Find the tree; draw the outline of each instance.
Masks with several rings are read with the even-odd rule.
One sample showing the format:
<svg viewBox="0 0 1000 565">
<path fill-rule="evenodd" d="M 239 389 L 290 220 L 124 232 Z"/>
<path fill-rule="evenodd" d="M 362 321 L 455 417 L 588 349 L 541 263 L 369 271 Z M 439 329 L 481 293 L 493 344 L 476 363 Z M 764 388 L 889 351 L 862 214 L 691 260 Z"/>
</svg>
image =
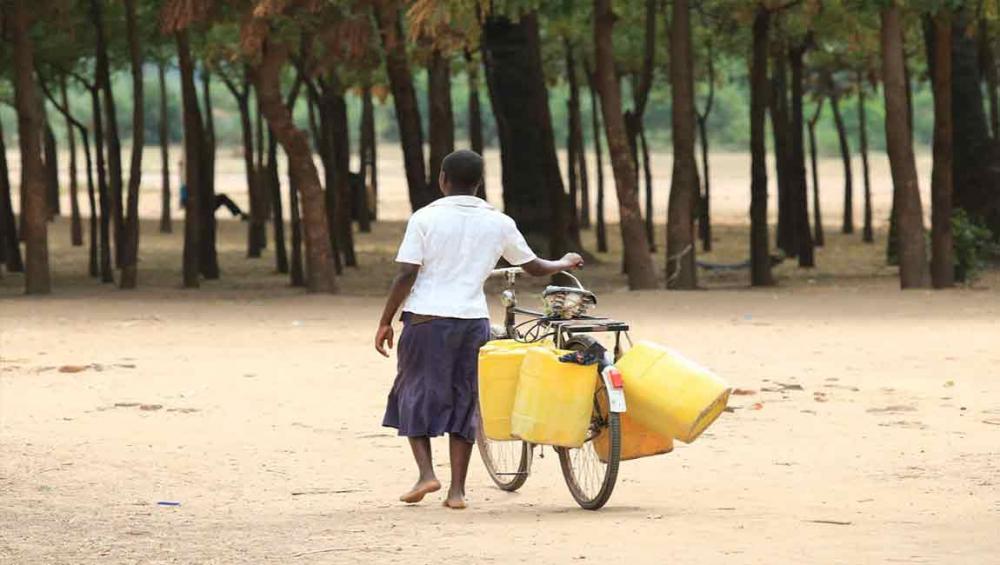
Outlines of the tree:
<svg viewBox="0 0 1000 565">
<path fill-rule="evenodd" d="M 765 5 L 759 3 L 755 9 L 752 30 L 752 44 L 750 72 L 750 135 L 751 157 L 751 200 L 750 209 L 751 231 L 750 246 L 751 268 L 751 286 L 768 286 L 774 284 L 771 269 L 769 250 L 767 216 L 767 181 L 765 137 L 765 115 L 768 96 L 768 76 L 767 67 L 769 35 L 771 12 Z"/>
<path fill-rule="evenodd" d="M 83 246 L 83 234 L 78 195 L 77 157 L 74 127 L 70 119 L 66 116 L 66 134 L 69 157 L 68 171 L 70 195 L 71 218 L 70 233 L 72 246 Z M 60 88 L 62 104 L 68 108 L 68 101 L 66 77 L 62 76 L 60 80 Z"/>
<path fill-rule="evenodd" d="M 703 110 L 696 110 L 697 125 L 701 151 L 702 167 L 701 179 L 702 183 L 701 194 L 698 209 L 699 236 L 702 241 L 702 249 L 707 252 L 712 250 L 711 215 L 710 211 L 711 191 L 709 159 L 709 143 L 707 123 L 714 104 L 715 94 L 715 72 L 714 51 L 711 38 L 707 42 L 707 51 L 706 64 L 707 74 L 706 81 L 708 90 Z"/>
<path fill-rule="evenodd" d="M 824 244 L 824 235 L 821 212 L 817 158 L 816 126 L 822 111 L 825 98 L 821 94 L 816 101 L 814 112 L 807 123 L 809 138 L 811 171 L 812 177 L 814 239 L 815 246 L 822 247 Z"/>
<path fill-rule="evenodd" d="M 946 288 L 954 285 L 955 266 L 951 223 L 952 219 L 953 163 L 952 86 L 951 82 L 952 66 L 952 24 L 950 11 L 942 6 L 933 18 L 933 55 L 932 76 L 934 99 L 934 133 L 933 142 L 932 201 L 931 268 L 932 285 L 936 288 Z"/>
<path fill-rule="evenodd" d="M 201 217 L 201 206 L 212 207 L 212 203 L 202 201 L 204 142 L 203 125 L 194 84 L 194 65 L 191 54 L 187 28 L 181 28 L 174 31 L 178 54 L 184 121 L 184 171 L 187 194 L 185 205 L 185 225 L 183 259 L 183 272 L 184 286 L 188 288 L 196 288 L 200 286 L 202 237 L 203 233 Z"/>
<path fill-rule="evenodd" d="M 927 287 L 927 267 L 921 203 L 916 171 L 908 112 L 904 63 L 903 36 L 900 9 L 895 0 L 891 0 L 881 10 L 881 42 L 882 68 L 886 117 L 885 122 L 887 149 L 894 188 L 893 201 L 894 214 L 898 231 L 898 252 L 900 267 L 900 281 L 902 289 Z"/>
<path fill-rule="evenodd" d="M 809 218 L 803 133 L 804 125 L 804 113 L 803 109 L 804 95 L 804 55 L 811 45 L 812 37 L 811 31 L 801 43 L 788 48 L 791 84 L 791 114 L 790 118 L 791 134 L 789 202 L 791 209 L 792 228 L 800 267 L 810 268 L 815 265 L 813 240 L 809 224 Z"/>
<path fill-rule="evenodd" d="M 594 146 L 596 174 L 596 188 L 595 233 L 598 252 L 606 253 L 608 249 L 605 215 L 605 195 L 604 172 L 601 137 L 600 100 L 597 93 L 593 71 L 586 69 L 591 105 L 591 115 L 592 135 Z"/>
<path fill-rule="evenodd" d="M 95 35 L 95 51 L 96 57 L 95 82 L 103 97 L 106 139 L 107 144 L 108 186 L 111 207 L 110 211 L 115 252 L 115 265 L 121 267 L 123 234 L 122 172 L 120 138 L 118 131 L 117 114 L 110 76 L 110 67 L 105 28 L 102 0 L 90 0 L 90 13 Z"/>
<path fill-rule="evenodd" d="M 836 128 L 844 172 L 844 194 L 843 217 L 841 232 L 845 234 L 850 234 L 854 232 L 853 213 L 853 181 L 849 143 L 846 130 L 839 103 L 841 94 L 838 86 L 829 72 L 826 79 L 828 84 L 828 96 Z"/>
<path fill-rule="evenodd" d="M 40 113 L 40 98 L 36 88 L 35 77 L 34 46 L 30 34 L 32 22 L 26 0 L 13 0 L 10 12 L 12 23 L 8 28 L 12 34 L 15 96 L 15 102 L 18 118 L 18 133 L 21 156 L 21 170 L 24 199 L 22 206 L 23 233 L 25 241 L 25 289 L 28 294 L 49 294 L 51 290 L 48 255 L 46 190 L 40 143 L 43 125 Z"/>
<path fill-rule="evenodd" d="M 17 227 L 12 204 L 9 171 L 6 153 L 6 146 L 2 124 L 0 124 L 0 257 L 9 272 L 23 272 L 24 268 L 18 238 Z"/>
<path fill-rule="evenodd" d="M 600 96 L 606 137 L 613 168 L 620 211 L 620 226 L 623 243 L 626 272 L 630 289 L 647 289 L 656 287 L 656 279 L 640 211 L 637 195 L 637 179 L 630 155 L 627 134 L 621 108 L 621 97 L 620 86 L 615 76 L 612 35 L 615 17 L 612 11 L 610 0 L 594 0 L 595 85 Z"/>
<path fill-rule="evenodd" d="M 427 70 L 428 78 L 428 85 L 430 172 L 429 184 L 432 196 L 437 197 L 441 191 L 438 182 L 441 164 L 445 156 L 454 151 L 454 122 L 451 95 L 451 70 L 450 57 L 439 48 L 433 48 Z"/>
<path fill-rule="evenodd" d="M 696 208 L 699 183 L 695 158 L 695 118 L 692 45 L 691 36 L 690 10 L 687 0 L 674 0 L 670 39 L 671 52 L 673 56 L 670 67 L 670 77 L 672 96 L 673 168 L 667 220 L 667 243 L 666 247 L 667 287 L 675 289 L 694 289 L 697 285 L 695 258 L 694 214 Z"/>
<path fill-rule="evenodd" d="M 132 77 L 133 115 L 132 149 L 127 197 L 127 210 L 123 228 L 120 287 L 124 289 L 136 288 L 137 283 L 137 273 L 139 234 L 138 204 L 144 137 L 144 115 L 142 59 L 138 35 L 135 0 L 125 0 L 127 33 Z"/>
<path fill-rule="evenodd" d="M 161 208 L 160 233 L 172 233 L 170 176 L 169 167 L 169 137 L 167 101 L 165 73 L 165 62 L 159 61 L 157 65 L 159 92 L 159 141 L 161 161 Z"/>
<path fill-rule="evenodd" d="M 867 124 L 867 116 L 865 104 L 865 86 L 862 74 L 859 70 L 857 74 L 857 84 L 858 98 L 857 102 L 858 108 L 859 148 L 862 161 L 862 171 L 864 187 L 864 195 L 863 242 L 870 243 L 874 241 L 872 221 L 871 182 L 870 175 Z"/>
</svg>

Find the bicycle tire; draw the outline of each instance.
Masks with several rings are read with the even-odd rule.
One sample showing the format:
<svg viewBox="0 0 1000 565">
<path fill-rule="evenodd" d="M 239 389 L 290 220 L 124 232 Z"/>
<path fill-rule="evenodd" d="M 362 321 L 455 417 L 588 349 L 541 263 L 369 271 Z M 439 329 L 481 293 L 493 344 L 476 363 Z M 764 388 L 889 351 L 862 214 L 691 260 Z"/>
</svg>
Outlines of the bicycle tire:
<svg viewBox="0 0 1000 565">
<path fill-rule="evenodd" d="M 531 462 L 533 453 L 531 445 L 522 441 L 495 441 L 486 437 L 480 414 L 476 435 L 476 443 L 482 460 L 491 479 L 497 487 L 504 491 L 513 492 L 522 487 L 530 474 Z M 515 443 L 520 445 L 519 457 L 515 455 L 518 461 L 515 465 L 511 465 L 514 469 L 500 469 L 498 463 L 491 450 L 504 444 L 516 451 Z M 506 334 L 502 328 L 491 327 L 491 340 L 504 338 Z"/>
<path fill-rule="evenodd" d="M 609 449 L 606 463 L 601 462 L 593 446 L 593 439 L 600 433 L 592 429 L 588 440 L 579 448 L 569 448 L 559 447 L 555 449 L 559 457 L 561 470 L 571 494 L 578 505 L 587 510 L 598 510 L 606 504 L 613 492 L 616 483 L 620 461 L 621 445 L 621 431 L 620 414 L 608 412 L 606 419 L 609 438 Z M 586 457 L 596 460 L 596 465 L 604 467 L 604 475 L 595 493 L 589 493 L 581 484 L 581 479 L 574 469 L 574 455 L 579 459 Z M 567 341 L 565 348 L 573 350 L 584 350 L 596 341 L 588 336 L 574 336 Z M 597 396 L 601 394 L 608 395 L 602 380 L 598 375 L 598 386 L 595 392 L 595 414 L 591 421 L 599 424 L 605 417 L 601 412 L 602 408 Z M 609 406 L 608 401 L 603 406 Z M 593 460 L 587 463 L 593 464 Z"/>
</svg>

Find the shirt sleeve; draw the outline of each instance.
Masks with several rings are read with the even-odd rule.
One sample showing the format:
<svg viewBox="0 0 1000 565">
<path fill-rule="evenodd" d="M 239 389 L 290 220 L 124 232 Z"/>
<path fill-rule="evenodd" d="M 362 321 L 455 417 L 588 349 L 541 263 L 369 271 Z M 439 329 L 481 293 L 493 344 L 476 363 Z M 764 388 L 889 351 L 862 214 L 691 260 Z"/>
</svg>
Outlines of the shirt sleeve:
<svg viewBox="0 0 1000 565">
<path fill-rule="evenodd" d="M 517 228 L 514 222 L 510 220 L 505 236 L 505 241 L 502 252 L 503 258 L 512 265 L 517 266 L 525 264 L 533 260 L 537 257 L 530 247 L 527 243 L 524 237 Z"/>
<path fill-rule="evenodd" d="M 419 222 L 416 217 L 411 217 L 407 224 L 403 239 L 398 250 L 395 261 L 399 263 L 405 263 L 419 265 L 423 265 L 424 253 L 423 247 L 424 243 L 423 232 Z"/>
</svg>

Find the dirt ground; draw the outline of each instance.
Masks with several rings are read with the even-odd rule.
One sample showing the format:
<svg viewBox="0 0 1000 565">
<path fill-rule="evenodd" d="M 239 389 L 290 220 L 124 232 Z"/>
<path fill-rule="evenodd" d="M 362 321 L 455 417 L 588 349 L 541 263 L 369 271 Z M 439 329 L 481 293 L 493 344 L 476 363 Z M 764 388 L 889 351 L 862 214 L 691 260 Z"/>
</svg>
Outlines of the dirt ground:
<svg viewBox="0 0 1000 565">
<path fill-rule="evenodd" d="M 994 563 L 1000 548 L 1000 276 L 989 274 L 974 287 L 944 292 L 898 292 L 893 270 L 883 266 L 884 235 L 871 247 L 828 226 L 828 244 L 817 256 L 819 268 L 805 272 L 786 262 L 777 269 L 780 287 L 746 291 L 746 272 L 702 276 L 703 292 L 624 292 L 617 253 L 599 257 L 581 276 L 600 296 L 599 312 L 631 322 L 635 337 L 671 345 L 753 394 L 734 396 L 728 412 L 699 440 L 668 455 L 624 463 L 610 505 L 596 513 L 578 510 L 563 482 L 555 453 L 546 449 L 522 491 L 510 495 L 494 488 L 475 453 L 469 480 L 470 508 L 462 513 L 443 509 L 436 495 L 411 508 L 394 501 L 416 475 L 406 444 L 379 425 L 395 364 L 376 355 L 370 343 L 402 223 L 381 223 L 357 241 L 362 267 L 343 276 L 339 296 L 305 296 L 274 272 L 271 253 L 256 262 L 244 259 L 244 225 L 222 221 L 219 246 L 223 278 L 196 291 L 180 290 L 180 233 L 158 235 L 154 222 L 144 225 L 140 291 L 124 293 L 86 278 L 84 250 L 67 247 L 65 219 L 52 226 L 55 295 L 42 299 L 21 297 L 22 279 L 10 274 L 0 281 L 0 563 L 517 563 Z M 707 260 L 738 261 L 746 256 L 746 227 L 720 227 L 715 251 Z M 435 443 L 439 475 L 448 477 L 446 448 Z M 737 214 L 743 203 L 735 193 L 718 215 Z M 537 285 L 521 291 L 528 303 Z M 388 217 L 406 213 L 387 205 Z"/>
</svg>

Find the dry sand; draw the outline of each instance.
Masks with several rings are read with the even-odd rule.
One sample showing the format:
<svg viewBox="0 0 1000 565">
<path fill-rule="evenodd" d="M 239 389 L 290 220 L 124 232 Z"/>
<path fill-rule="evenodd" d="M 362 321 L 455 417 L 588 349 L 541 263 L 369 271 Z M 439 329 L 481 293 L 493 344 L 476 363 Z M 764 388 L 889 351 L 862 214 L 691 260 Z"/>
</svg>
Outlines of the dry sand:
<svg viewBox="0 0 1000 565">
<path fill-rule="evenodd" d="M 494 489 L 476 455 L 470 473 L 468 511 L 444 510 L 436 494 L 414 508 L 395 501 L 416 477 L 406 443 L 378 425 L 395 368 L 369 346 L 402 225 L 388 222 L 358 239 L 362 268 L 343 277 L 341 296 L 305 296 L 272 272 L 272 256 L 254 262 L 243 259 L 243 225 L 222 222 L 220 249 L 223 279 L 192 292 L 179 289 L 180 235 L 164 236 L 144 225 L 140 291 L 124 293 L 86 279 L 83 250 L 65 247 L 65 220 L 52 228 L 56 294 L 44 299 L 20 297 L 21 278 L 0 279 L 0 563 L 440 563 L 450 559 L 462 563 L 996 563 L 1000 545 L 1000 278 L 992 274 L 971 290 L 900 293 L 891 270 L 882 266 L 882 244 L 864 247 L 855 237 L 831 233 L 816 270 L 804 272 L 787 263 L 778 269 L 780 288 L 745 291 L 746 273 L 704 277 L 705 292 L 623 292 L 615 254 L 583 272 L 584 280 L 600 292 L 600 311 L 632 322 L 634 336 L 672 345 L 754 395 L 732 397 L 732 408 L 700 440 L 669 455 L 624 463 L 610 505 L 596 514 L 577 509 L 563 483 L 555 454 L 547 448 L 521 492 L 510 494 Z M 746 254 L 746 228 L 721 228 L 715 260 L 741 260 Z M 448 477 L 446 449 L 435 443 L 439 476 Z"/>
</svg>

